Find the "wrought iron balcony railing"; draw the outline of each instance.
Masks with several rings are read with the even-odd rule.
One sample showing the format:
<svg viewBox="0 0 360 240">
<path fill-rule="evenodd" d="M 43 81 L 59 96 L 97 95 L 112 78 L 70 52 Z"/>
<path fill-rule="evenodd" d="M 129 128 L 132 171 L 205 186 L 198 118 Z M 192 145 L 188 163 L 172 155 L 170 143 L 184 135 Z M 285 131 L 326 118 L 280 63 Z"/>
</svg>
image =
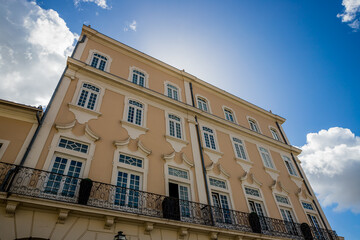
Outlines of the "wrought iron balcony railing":
<svg viewBox="0 0 360 240">
<path fill-rule="evenodd" d="M 172 198 L 162 195 L 117 186 L 94 181 L 92 185 L 91 192 L 87 204 L 88 206 L 138 214 L 159 218 L 165 218 L 189 223 L 213 226 L 245 232 L 253 232 L 249 222 L 249 213 L 242 212 L 179 199 Z M 25 167 L 20 167 L 12 164 L 0 163 L 0 191 L 7 191 L 8 193 L 48 199 L 71 203 L 78 203 L 79 191 L 81 179 L 66 175 Z M 263 234 L 295 239 L 304 239 L 300 227 L 300 223 L 289 222 L 278 219 L 260 216 L 261 233 Z M 334 240 L 338 239 L 337 235 L 335 231 L 311 227 L 311 231 L 314 239 L 323 240 Z"/>
</svg>

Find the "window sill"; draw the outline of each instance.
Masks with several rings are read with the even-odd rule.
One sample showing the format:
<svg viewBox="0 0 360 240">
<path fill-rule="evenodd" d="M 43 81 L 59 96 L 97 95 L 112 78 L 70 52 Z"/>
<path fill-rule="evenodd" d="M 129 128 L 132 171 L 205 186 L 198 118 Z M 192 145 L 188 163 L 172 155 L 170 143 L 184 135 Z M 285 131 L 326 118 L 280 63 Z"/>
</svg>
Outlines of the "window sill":
<svg viewBox="0 0 360 240">
<path fill-rule="evenodd" d="M 210 153 L 215 154 L 221 156 L 225 155 L 224 154 L 224 153 L 218 151 L 210 148 L 204 147 L 203 146 L 204 151 Z"/>
<path fill-rule="evenodd" d="M 280 174 L 280 171 L 276 169 L 272 168 L 271 168 L 264 166 L 265 171 L 269 171 L 273 173 Z"/>
<path fill-rule="evenodd" d="M 174 137 L 169 135 L 165 135 L 165 137 L 167 140 L 171 140 L 176 141 L 183 144 L 187 145 L 189 142 L 185 140 L 177 138 L 178 137 Z"/>
<path fill-rule="evenodd" d="M 254 163 L 250 161 L 246 160 L 236 157 L 234 157 L 235 161 L 242 167 L 245 172 L 249 172 L 252 167 Z"/>
<path fill-rule="evenodd" d="M 251 166 L 253 166 L 254 163 L 248 160 L 242 159 L 243 158 L 234 157 L 234 158 L 237 162 L 247 164 Z"/>
<path fill-rule="evenodd" d="M 135 128 L 142 131 L 147 132 L 149 129 L 142 126 L 137 125 L 123 120 L 119 121 L 123 124 L 121 125 L 127 125 L 127 126 Z"/>
<path fill-rule="evenodd" d="M 79 106 L 72 103 L 68 103 L 69 110 L 73 112 L 75 115 L 75 116 L 79 123 L 83 124 L 87 122 L 92 119 L 96 119 L 102 115 L 102 113 Z"/>
</svg>

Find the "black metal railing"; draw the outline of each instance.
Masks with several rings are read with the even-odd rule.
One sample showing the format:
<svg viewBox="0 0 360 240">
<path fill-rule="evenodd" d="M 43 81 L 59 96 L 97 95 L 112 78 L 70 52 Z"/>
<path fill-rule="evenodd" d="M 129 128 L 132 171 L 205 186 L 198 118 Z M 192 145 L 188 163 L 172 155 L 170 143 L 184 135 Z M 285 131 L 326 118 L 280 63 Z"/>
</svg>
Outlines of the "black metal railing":
<svg viewBox="0 0 360 240">
<path fill-rule="evenodd" d="M 226 209 L 190 201 L 182 200 L 169 197 L 162 195 L 117 186 L 99 182 L 93 182 L 89 199 L 87 203 L 88 206 L 113 210 L 160 218 L 165 218 L 189 223 L 213 226 L 226 229 L 237 230 L 245 232 L 253 232 L 248 219 L 249 213 Z M 79 192 L 81 179 L 66 175 L 25 167 L 21 167 L 14 165 L 0 162 L 0 191 L 6 190 L 10 193 L 71 203 L 77 203 Z M 278 219 L 260 216 L 261 231 L 263 234 L 295 239 L 304 239 L 300 227 L 300 223 L 289 222 Z M 321 240 L 334 240 L 338 239 L 336 232 L 334 231 L 317 228 L 311 228 L 314 239 Z"/>
</svg>

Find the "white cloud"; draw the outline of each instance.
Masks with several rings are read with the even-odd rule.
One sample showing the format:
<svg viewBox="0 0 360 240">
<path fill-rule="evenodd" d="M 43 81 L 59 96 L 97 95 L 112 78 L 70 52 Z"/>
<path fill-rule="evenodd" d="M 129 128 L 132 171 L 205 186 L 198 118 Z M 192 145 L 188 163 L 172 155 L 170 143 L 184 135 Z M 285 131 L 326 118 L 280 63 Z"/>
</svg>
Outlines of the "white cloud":
<svg viewBox="0 0 360 240">
<path fill-rule="evenodd" d="M 0 0 L 1 4 L 0 13 L 0 27 L 2 34 L 0 34 L 0 72 L 1 76 L 0 81 L 1 86 L 0 91 L 1 98 L 22 103 L 34 105 L 46 105 L 48 102 L 66 64 L 66 58 L 72 51 L 74 47 L 74 41 L 78 38 L 77 34 L 71 32 L 66 25 L 65 21 L 59 17 L 58 13 L 52 9 L 44 10 L 34 2 L 29 2 L 25 0 L 16 0 L 8 1 Z"/>
<path fill-rule="evenodd" d="M 337 17 L 342 19 L 342 22 L 344 22 L 348 23 L 349 26 L 356 30 L 360 28 L 359 20 L 360 10 L 360 0 L 343 0 L 342 3 L 342 4 L 345 8 L 343 13 L 339 14 L 337 14 Z"/>
<path fill-rule="evenodd" d="M 322 130 L 317 133 L 309 133 L 307 136 L 307 143 L 301 148 L 303 151 L 299 158 L 302 162 L 302 166 L 314 189 L 323 205 L 328 206 L 335 204 L 335 210 L 344 210 L 349 209 L 356 213 L 360 213 L 360 190 L 359 186 L 360 180 L 360 137 L 357 136 L 348 129 L 337 127 L 326 130 Z"/>
<path fill-rule="evenodd" d="M 124 31 L 133 30 L 131 31 L 136 31 L 137 27 L 137 23 L 134 19 L 131 23 L 126 23 L 126 26 L 124 27 Z"/>
<path fill-rule="evenodd" d="M 94 3 L 98 6 L 104 9 L 110 9 L 110 8 L 107 4 L 106 0 L 74 0 L 74 3 L 77 8 L 79 6 L 81 2 L 90 2 Z"/>
</svg>

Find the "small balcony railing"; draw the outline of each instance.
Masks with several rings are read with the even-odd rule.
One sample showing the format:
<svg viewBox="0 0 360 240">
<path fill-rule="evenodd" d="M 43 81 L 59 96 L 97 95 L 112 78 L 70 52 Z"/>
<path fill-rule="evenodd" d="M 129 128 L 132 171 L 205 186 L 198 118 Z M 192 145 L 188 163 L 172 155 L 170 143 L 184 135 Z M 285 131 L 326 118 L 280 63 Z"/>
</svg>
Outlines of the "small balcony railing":
<svg viewBox="0 0 360 240">
<path fill-rule="evenodd" d="M 249 213 L 242 212 L 229 209 L 225 209 L 195 202 L 177 199 L 157 194 L 131 189 L 94 181 L 92 186 L 91 191 L 87 205 L 92 207 L 108 209 L 153 217 L 170 219 L 195 224 L 205 225 L 245 232 L 252 232 L 249 220 Z M 14 165 L 0 162 L 0 191 L 6 191 L 9 193 L 53 200 L 77 204 L 78 200 L 81 179 L 69 176 L 41 170 L 25 167 L 21 167 Z M 267 217 L 260 217 L 261 233 L 268 235 L 296 239 L 304 239 L 300 228 L 300 224 Z M 311 231 L 314 239 L 321 240 L 334 240 L 338 239 L 337 235 L 335 231 L 311 227 Z"/>
</svg>

